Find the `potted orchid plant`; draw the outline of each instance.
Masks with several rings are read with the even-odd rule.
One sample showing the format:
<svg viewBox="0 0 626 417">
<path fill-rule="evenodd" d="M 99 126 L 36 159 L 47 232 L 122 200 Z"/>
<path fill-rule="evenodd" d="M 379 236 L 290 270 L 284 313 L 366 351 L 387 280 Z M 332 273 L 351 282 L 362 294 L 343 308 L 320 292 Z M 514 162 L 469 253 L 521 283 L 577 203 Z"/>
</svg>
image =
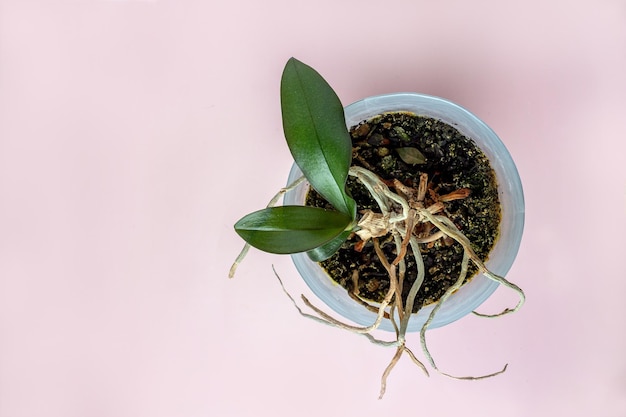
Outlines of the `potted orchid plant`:
<svg viewBox="0 0 626 417">
<path fill-rule="evenodd" d="M 374 97 L 344 108 L 333 89 L 314 69 L 292 57 L 286 64 L 281 81 L 281 107 L 285 138 L 295 162 L 288 185 L 277 193 L 267 207 L 246 215 L 235 223 L 235 230 L 247 243 L 230 271 L 231 278 L 250 246 L 270 253 L 291 254 L 304 279 L 318 296 L 348 321 L 335 318 L 302 296 L 302 300 L 315 314 L 304 313 L 291 298 L 302 315 L 366 337 L 374 343 L 395 348 L 395 353 L 382 375 L 380 397 L 384 394 L 388 375 L 404 352 L 427 373 L 427 369 L 407 345 L 407 332 L 419 331 L 422 350 L 433 369 L 439 370 L 426 344 L 426 329 L 447 324 L 472 311 L 501 284 L 519 293 L 519 303 L 497 314 L 481 316 L 498 317 L 519 310 L 525 300 L 524 291 L 504 278 L 515 257 L 523 229 L 523 195 L 515 167 L 507 151 L 491 130 L 467 111 L 442 99 L 414 94 L 402 94 Z M 392 341 L 380 340 L 371 333 L 378 329 L 389 330 L 395 335 Z M 503 370 L 478 377 L 459 377 L 473 379 L 494 376 Z M 449 316 L 438 322 L 438 315 Z M 284 205 L 277 205 L 284 195 Z"/>
</svg>

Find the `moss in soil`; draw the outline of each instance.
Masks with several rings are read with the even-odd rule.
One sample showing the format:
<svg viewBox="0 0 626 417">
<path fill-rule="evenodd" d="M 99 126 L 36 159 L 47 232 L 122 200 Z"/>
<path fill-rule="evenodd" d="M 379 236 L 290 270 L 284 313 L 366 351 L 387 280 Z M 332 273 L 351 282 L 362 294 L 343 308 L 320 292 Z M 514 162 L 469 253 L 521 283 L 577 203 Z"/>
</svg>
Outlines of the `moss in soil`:
<svg viewBox="0 0 626 417">
<path fill-rule="evenodd" d="M 394 112 L 377 116 L 350 129 L 353 145 L 353 165 L 361 166 L 374 172 L 384 180 L 398 179 L 407 186 L 417 188 L 421 173 L 428 174 L 428 191 L 425 203 L 426 207 L 435 202 L 438 197 L 462 188 L 468 188 L 472 192 L 466 198 L 445 203 L 445 215 L 450 218 L 465 236 L 470 240 L 477 255 L 485 261 L 498 236 L 500 217 L 500 207 L 495 176 L 487 158 L 471 139 L 464 136 L 452 126 L 435 119 L 404 112 Z M 368 242 L 359 253 L 354 247 L 359 239 L 355 234 L 329 259 L 321 263 L 333 280 L 351 292 L 356 293 L 362 298 L 375 302 L 380 302 L 389 288 L 389 279 L 374 250 L 372 242 Z M 436 302 L 457 279 L 460 272 L 463 249 L 459 244 L 449 239 L 439 239 L 433 243 L 420 245 L 425 267 L 425 279 L 416 299 L 414 311 L 426 305 Z M 361 184 L 349 176 L 347 188 L 356 201 L 359 210 L 368 209 L 379 212 L 378 206 Z M 402 295 L 405 300 L 409 290 L 417 275 L 415 260 L 409 250 L 406 256 L 406 272 Z M 398 154 L 397 148 L 417 148 L 425 158 L 425 163 L 407 164 Z M 382 248 L 390 260 L 396 256 L 395 245 L 390 235 L 380 240 Z M 307 198 L 307 204 L 325 207 L 329 205 L 312 189 Z M 356 289 L 353 280 L 353 270 L 358 270 L 358 283 Z M 467 281 L 476 273 L 475 267 L 470 265 Z M 429 234 L 428 225 L 422 225 L 421 233 Z"/>
</svg>

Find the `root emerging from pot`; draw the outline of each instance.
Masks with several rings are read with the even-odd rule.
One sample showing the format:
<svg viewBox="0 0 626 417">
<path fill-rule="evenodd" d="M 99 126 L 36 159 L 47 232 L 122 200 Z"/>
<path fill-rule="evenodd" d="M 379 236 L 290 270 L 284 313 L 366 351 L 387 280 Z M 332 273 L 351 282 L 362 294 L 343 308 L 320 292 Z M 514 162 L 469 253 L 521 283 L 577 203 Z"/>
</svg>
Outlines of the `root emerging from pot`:
<svg viewBox="0 0 626 417">
<path fill-rule="evenodd" d="M 489 270 L 473 250 L 470 242 L 449 218 L 442 214 L 445 202 L 467 197 L 469 190 L 461 189 L 440 197 L 437 202 L 425 208 L 424 204 L 428 179 L 426 174 L 421 175 L 418 189 L 410 188 L 397 181 L 391 184 L 395 192 L 374 173 L 364 167 L 352 166 L 348 174 L 363 184 L 379 206 L 380 212 L 363 211 L 356 233 L 364 242 L 371 240 L 379 260 L 388 274 L 390 285 L 384 298 L 377 307 L 368 305 L 370 309 L 376 309 L 376 319 L 368 326 L 356 326 L 345 323 L 333 317 L 314 305 L 302 294 L 301 299 L 315 314 L 305 313 L 288 292 L 278 274 L 273 270 L 282 288 L 301 315 L 319 322 L 367 337 L 369 341 L 380 346 L 397 348 L 394 355 L 382 374 L 379 397 L 383 399 L 389 374 L 405 352 L 428 377 L 428 369 L 406 345 L 406 333 L 413 310 L 416 297 L 424 281 L 425 269 L 419 246 L 440 239 L 452 239 L 463 247 L 463 259 L 459 276 L 438 301 L 420 330 L 420 342 L 423 353 L 432 368 L 443 375 L 457 379 L 474 380 L 492 377 L 504 372 L 508 366 L 499 371 L 479 376 L 456 376 L 441 371 L 436 364 L 427 346 L 426 331 L 443 304 L 464 283 L 470 261 L 488 278 L 516 292 L 520 299 L 514 307 L 505 309 L 499 313 L 491 315 L 473 312 L 478 316 L 491 318 L 498 317 L 518 311 L 526 299 L 521 288 Z M 412 285 L 404 302 L 402 297 L 405 271 L 405 257 L 409 249 L 413 254 L 417 267 L 417 278 Z M 375 338 L 372 334 L 385 318 L 391 321 L 395 332 L 395 341 L 386 341 Z M 388 259 L 382 250 L 379 239 L 391 235 L 398 255 L 393 259 Z M 303 177 L 282 190 L 273 198 L 268 207 L 276 204 L 282 195 L 304 181 Z M 414 232 L 417 226 L 423 224 L 428 225 L 434 231 L 428 236 L 418 238 Z M 249 247 L 246 245 L 230 270 L 229 277 L 233 276 L 237 266 L 245 256 Z M 359 295 L 352 292 L 352 297 L 360 300 Z M 352 279 L 358 280 L 358 275 Z"/>
</svg>

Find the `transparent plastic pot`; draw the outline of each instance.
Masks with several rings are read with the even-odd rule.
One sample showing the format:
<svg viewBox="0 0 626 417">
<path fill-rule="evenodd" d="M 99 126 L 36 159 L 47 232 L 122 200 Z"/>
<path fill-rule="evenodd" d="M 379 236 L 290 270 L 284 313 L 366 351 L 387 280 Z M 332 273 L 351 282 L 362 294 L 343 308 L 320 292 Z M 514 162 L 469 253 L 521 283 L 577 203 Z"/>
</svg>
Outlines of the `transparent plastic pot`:
<svg viewBox="0 0 626 417">
<path fill-rule="evenodd" d="M 366 98 L 345 107 L 346 125 L 350 127 L 379 114 L 396 111 L 406 111 L 440 120 L 454 127 L 464 135 L 473 140 L 489 159 L 496 175 L 502 215 L 498 240 L 490 253 L 486 266 L 494 273 L 505 277 L 513 263 L 518 251 L 523 231 L 525 210 L 522 186 L 516 167 L 507 149 L 492 129 L 471 113 L 460 106 L 441 98 L 413 93 L 397 93 Z M 341 286 L 334 282 L 319 264 L 310 260 L 305 252 L 291 255 L 296 268 L 308 286 L 317 297 L 338 314 L 355 323 L 366 326 L 374 322 L 376 315 L 354 301 Z M 477 308 L 496 290 L 499 284 L 479 273 L 448 298 L 437 313 L 429 328 L 441 327 L 460 319 Z M 306 181 L 285 195 L 284 205 L 303 205 L 310 186 Z M 407 331 L 412 332 L 419 331 L 433 308 L 432 303 L 411 316 Z M 287 179 L 289 185 L 302 175 L 298 167 L 294 164 Z M 384 319 L 379 328 L 383 330 L 394 331 L 391 323 Z"/>
</svg>

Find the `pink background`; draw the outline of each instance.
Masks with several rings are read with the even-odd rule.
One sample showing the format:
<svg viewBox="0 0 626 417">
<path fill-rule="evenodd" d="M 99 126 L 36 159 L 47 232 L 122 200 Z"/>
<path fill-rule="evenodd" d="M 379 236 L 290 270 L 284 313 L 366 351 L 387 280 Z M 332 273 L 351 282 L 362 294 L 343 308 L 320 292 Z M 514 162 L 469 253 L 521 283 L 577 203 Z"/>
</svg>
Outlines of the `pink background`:
<svg viewBox="0 0 626 417">
<path fill-rule="evenodd" d="M 626 274 L 624 267 L 626 224 L 626 2 L 617 0 L 441 1 L 204 1 L 0 0 L 0 417 L 47 416 L 334 416 L 428 415 L 447 416 L 626 416 Z M 261 207 L 285 181 L 292 160 L 282 138 L 278 92 L 280 72 L 291 55 L 317 68 L 335 88 L 345 104 L 370 95 L 400 91 L 414 91 L 445 97 L 470 109 L 498 132 L 516 161 L 526 191 L 527 223 L 519 256 L 508 278 L 525 288 L 529 300 L 520 313 L 496 321 L 469 317 L 429 334 L 430 348 L 443 371 L 464 375 L 492 372 L 509 362 L 508 372 L 495 379 L 473 382 L 451 380 L 435 373 L 427 379 L 405 356 L 390 377 L 385 399 L 378 401 L 379 378 L 393 352 L 360 338 L 299 317 L 270 271 L 274 263 L 292 293 L 308 293 L 288 258 L 252 252 L 233 281 L 225 275 L 242 244 L 231 226 L 241 215 Z M 493 312 L 514 301 L 514 296 L 501 288 L 481 309 Z M 418 338 L 413 334 L 408 341 L 418 351 Z"/>
</svg>

